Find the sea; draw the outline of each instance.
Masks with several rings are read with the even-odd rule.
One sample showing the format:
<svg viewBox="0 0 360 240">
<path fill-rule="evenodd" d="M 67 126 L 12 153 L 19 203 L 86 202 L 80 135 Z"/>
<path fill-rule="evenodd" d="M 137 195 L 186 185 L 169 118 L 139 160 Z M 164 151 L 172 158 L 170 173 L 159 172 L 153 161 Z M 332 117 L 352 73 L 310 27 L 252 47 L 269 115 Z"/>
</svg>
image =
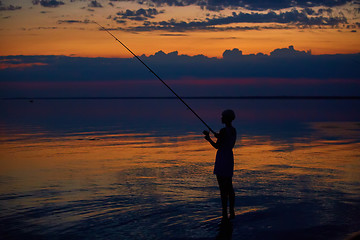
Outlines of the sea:
<svg viewBox="0 0 360 240">
<path fill-rule="evenodd" d="M 234 149 L 235 165 L 233 181 L 236 197 L 236 218 L 228 222 L 221 221 L 221 208 L 220 195 L 213 169 L 216 151 L 203 137 L 202 131 L 208 129 L 179 99 L 167 98 L 85 98 L 65 99 L 0 99 L 0 239 L 127 239 L 131 240 L 170 239 L 180 240 L 230 239 L 251 240 L 314 239 L 341 240 L 360 230 L 360 99 L 302 98 L 193 98 L 184 99 L 199 116 L 213 129 L 217 131 L 222 128 L 221 111 L 232 108 L 237 114 L 233 124 L 237 131 L 237 141 Z"/>
</svg>

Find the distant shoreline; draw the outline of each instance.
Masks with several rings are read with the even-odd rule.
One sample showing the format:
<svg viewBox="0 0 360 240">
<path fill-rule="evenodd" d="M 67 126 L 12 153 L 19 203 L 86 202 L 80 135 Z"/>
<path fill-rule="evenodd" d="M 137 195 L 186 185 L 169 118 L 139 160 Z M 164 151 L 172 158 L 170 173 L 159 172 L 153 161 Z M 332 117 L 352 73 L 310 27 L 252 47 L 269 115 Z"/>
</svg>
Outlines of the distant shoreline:
<svg viewBox="0 0 360 240">
<path fill-rule="evenodd" d="M 186 97 L 180 97 L 186 99 L 266 99 L 293 100 L 291 99 L 298 100 L 302 100 L 300 99 L 309 100 L 360 100 L 360 96 L 190 96 Z M 170 96 L 168 97 L 158 97 L 155 96 L 151 97 L 4 97 L 0 98 L 2 100 L 30 100 L 28 101 L 35 100 L 115 100 L 120 99 L 118 100 L 145 99 L 177 99 L 177 97 Z"/>
</svg>

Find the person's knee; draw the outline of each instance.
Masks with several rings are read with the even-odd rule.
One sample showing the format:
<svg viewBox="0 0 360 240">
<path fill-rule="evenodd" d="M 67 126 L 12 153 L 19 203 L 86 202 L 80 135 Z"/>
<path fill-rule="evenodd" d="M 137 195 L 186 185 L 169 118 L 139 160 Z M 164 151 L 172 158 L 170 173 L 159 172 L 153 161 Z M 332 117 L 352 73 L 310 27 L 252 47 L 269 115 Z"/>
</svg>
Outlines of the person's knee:
<svg viewBox="0 0 360 240">
<path fill-rule="evenodd" d="M 235 197 L 235 193 L 233 192 L 232 191 L 229 195 L 230 199 L 234 199 Z"/>
<path fill-rule="evenodd" d="M 222 198 L 227 198 L 228 196 L 228 192 L 226 191 L 220 191 L 220 194 Z"/>
</svg>

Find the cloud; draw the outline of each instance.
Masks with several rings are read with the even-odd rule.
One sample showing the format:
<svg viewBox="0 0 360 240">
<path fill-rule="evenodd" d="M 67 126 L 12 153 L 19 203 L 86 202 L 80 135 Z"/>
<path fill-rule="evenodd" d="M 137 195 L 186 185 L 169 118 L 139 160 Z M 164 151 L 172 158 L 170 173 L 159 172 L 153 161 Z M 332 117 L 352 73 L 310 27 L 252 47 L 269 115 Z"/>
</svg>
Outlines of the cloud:
<svg viewBox="0 0 360 240">
<path fill-rule="evenodd" d="M 291 46 L 287 48 L 276 48 L 269 56 L 261 53 L 245 55 L 239 49 L 225 50 L 222 59 L 210 58 L 203 55 L 191 56 L 179 54 L 177 51 L 168 53 L 161 51 L 149 56 L 143 55 L 139 57 L 180 94 L 184 93 L 195 96 L 204 95 L 236 95 L 359 95 L 360 89 L 360 74 L 358 70 L 360 61 L 360 54 L 313 55 L 309 52 L 300 51 Z M 99 86 L 103 83 L 109 83 L 109 86 L 116 86 L 116 90 L 110 87 L 103 92 L 101 96 L 115 96 L 138 96 L 166 96 L 170 94 L 154 76 L 133 58 L 97 58 L 54 56 L 2 56 L 0 60 L 0 97 L 9 96 L 17 97 L 26 95 L 39 96 L 69 96 L 66 86 L 72 85 L 85 86 Z M 92 89 L 85 90 L 80 89 L 70 94 L 79 94 L 73 96 L 92 96 L 97 93 L 96 88 Z M 58 88 L 50 89 L 37 89 L 36 86 L 44 86 L 47 85 L 57 86 L 62 89 L 61 95 Z M 21 85 L 33 86 L 35 92 L 30 92 L 29 88 L 25 87 L 20 90 L 16 87 Z"/>
<path fill-rule="evenodd" d="M 160 24 L 156 24 L 148 22 L 147 22 L 142 25 L 143 26 L 138 26 L 126 28 L 116 28 L 112 30 L 114 30 L 131 31 L 138 32 L 155 31 L 160 30 L 158 31 L 180 32 L 193 31 L 197 30 L 208 31 L 227 31 L 231 30 L 244 31 L 252 30 L 271 29 L 288 29 L 288 27 L 280 26 L 270 26 L 266 27 L 254 26 L 248 26 L 240 27 L 242 26 L 232 27 L 231 27 L 208 26 L 204 24 L 188 24 L 185 22 L 181 22 L 178 24 L 174 25 L 168 24 L 165 22 L 161 22 Z"/>
<path fill-rule="evenodd" d="M 0 63 L 0 70 L 12 68 L 21 69 L 28 68 L 36 66 L 45 66 L 48 64 L 44 63 L 39 63 L 35 62 L 33 63 Z"/>
<path fill-rule="evenodd" d="M 172 37 L 185 36 L 189 36 L 187 34 L 177 33 L 179 34 L 175 33 L 164 33 L 162 34 L 158 34 L 161 36 L 166 36 L 171 37 L 174 36 Z"/>
<path fill-rule="evenodd" d="M 120 19 L 128 19 L 138 21 L 142 21 L 147 20 L 150 18 L 155 18 L 153 17 L 164 12 L 163 10 L 159 11 L 155 8 L 151 8 L 145 9 L 141 8 L 137 10 L 132 10 L 126 9 L 128 10 L 118 12 L 117 15 L 119 17 L 115 17 L 112 19 L 119 22 L 119 20 Z M 120 21 L 124 21 L 122 20 L 120 20 Z"/>
<path fill-rule="evenodd" d="M 53 8 L 58 7 L 61 5 L 64 5 L 64 2 L 55 0 L 34 0 L 32 1 L 33 5 L 37 5 L 39 4 L 44 7 L 49 7 Z"/>
<path fill-rule="evenodd" d="M 141 31 L 164 30 L 179 32 L 198 30 L 210 30 L 214 31 L 216 30 L 220 31 L 229 30 L 252 30 L 293 28 L 298 27 L 303 28 L 309 26 L 336 26 L 340 24 L 347 24 L 347 19 L 343 16 L 334 17 L 316 16 L 310 16 L 304 11 L 299 11 L 294 9 L 290 11 L 277 13 L 273 11 L 266 13 L 250 13 L 238 12 L 240 13 L 233 12 L 232 15 L 226 16 L 215 16 L 211 18 L 207 18 L 201 21 L 179 21 L 172 19 L 166 21 L 154 22 L 146 21 L 143 25 L 129 28 L 130 31 Z M 237 24 L 239 23 L 269 23 L 282 24 L 284 25 L 268 26 L 225 26 L 231 24 Z"/>
<path fill-rule="evenodd" d="M 0 0 L 0 11 L 10 11 L 19 10 L 23 7 L 19 6 L 10 5 L 8 6 L 4 6 Z"/>
<path fill-rule="evenodd" d="M 242 51 L 238 50 L 240 49 L 235 48 L 232 50 L 226 50 L 224 51 L 222 57 L 223 55 L 223 59 L 234 59 L 238 58 L 242 56 Z"/>
<path fill-rule="evenodd" d="M 309 56 L 311 55 L 311 51 L 310 50 L 306 51 L 301 51 L 295 50 L 293 46 L 290 46 L 287 48 L 276 49 L 270 53 L 270 56 L 284 57 L 299 56 Z"/>
<path fill-rule="evenodd" d="M 215 0 L 151 0 L 155 5 L 160 6 L 168 5 L 171 6 L 182 6 L 197 5 L 205 9 L 212 11 L 218 11 L 227 8 L 235 8 L 240 7 L 252 10 L 278 10 L 287 8 L 298 7 L 303 7 L 301 8 L 310 7 L 319 7 L 323 6 L 328 7 L 342 6 L 348 3 L 355 3 L 358 1 L 350 0 L 321 0 L 305 1 L 283 0 L 279 1 L 259 0 L 241 0 L 243 1 L 235 0 L 221 0 L 223 1 Z"/>
<path fill-rule="evenodd" d="M 75 23 L 80 24 L 87 24 L 92 23 L 91 21 L 86 19 L 87 20 L 58 20 L 57 23 L 60 24 L 66 23 L 67 24 L 71 24 Z"/>
<path fill-rule="evenodd" d="M 360 61 L 360 54 L 318 55 L 311 55 L 311 51 L 302 51 L 296 50 L 292 45 L 287 48 L 280 48 L 273 50 L 269 56 L 261 53 L 258 54 L 244 55 L 240 49 L 225 50 L 221 59 L 215 58 L 209 58 L 203 55 L 190 56 L 184 55 L 180 55 L 177 51 L 169 53 L 165 53 L 160 51 L 153 55 L 148 56 L 142 55 L 141 59 L 160 69 L 170 79 L 178 79 L 186 76 L 190 76 L 198 78 L 221 77 L 241 78 L 246 77 L 264 77 L 317 78 L 321 79 L 334 78 L 347 78 L 360 79 L 360 73 L 357 69 Z M 97 81 L 104 78 L 108 80 L 131 79 L 148 79 L 149 75 L 147 71 L 140 71 L 141 65 L 135 64 L 135 59 L 97 58 L 66 57 L 64 56 L 9 56 L 7 57 L 1 57 L 3 64 L 36 63 L 43 63 L 47 66 L 41 66 L 42 71 L 34 72 L 34 79 L 42 80 L 67 81 L 73 79 L 67 75 L 75 74 L 77 80 L 86 81 Z M 6 76 L 3 70 L 1 79 L 9 79 L 10 75 Z M 16 78 L 18 81 L 22 78 Z"/>
<path fill-rule="evenodd" d="M 39 30 L 50 30 L 48 29 L 52 30 L 59 29 L 58 27 L 33 27 L 31 28 L 25 28 L 21 29 L 24 31 Z"/>
<path fill-rule="evenodd" d="M 288 23 L 302 25 L 334 25 L 342 23 L 347 23 L 347 19 L 344 17 L 309 17 L 305 12 L 301 12 L 297 10 L 293 9 L 293 10 L 285 12 L 276 13 L 272 11 L 265 13 L 250 13 L 238 12 L 240 13 L 233 12 L 231 16 L 223 17 L 215 17 L 207 20 L 204 24 L 211 25 L 219 25 L 235 23 Z M 190 22 L 189 25 L 195 22 Z"/>
<path fill-rule="evenodd" d="M 95 0 L 93 1 L 91 1 L 88 5 L 88 7 L 93 8 L 102 8 L 103 7 L 100 3 Z"/>
</svg>

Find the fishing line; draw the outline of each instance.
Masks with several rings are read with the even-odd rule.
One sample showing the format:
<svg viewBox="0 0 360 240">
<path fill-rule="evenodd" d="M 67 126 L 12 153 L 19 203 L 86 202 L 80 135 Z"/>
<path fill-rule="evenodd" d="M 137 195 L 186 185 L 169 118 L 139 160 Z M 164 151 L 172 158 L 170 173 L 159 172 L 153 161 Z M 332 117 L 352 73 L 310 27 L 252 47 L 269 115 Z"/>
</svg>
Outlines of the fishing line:
<svg viewBox="0 0 360 240">
<path fill-rule="evenodd" d="M 138 60 L 157 78 L 159 80 L 178 98 L 196 117 L 209 129 L 209 131 L 215 134 L 215 133 L 205 121 L 188 105 L 174 90 L 170 88 L 170 86 L 163 81 L 151 68 L 147 65 L 134 53 L 123 43 L 115 36 L 108 30 L 98 23 L 97 22 L 93 22 L 99 26 L 110 35 L 118 42 L 127 50 Z"/>
</svg>

